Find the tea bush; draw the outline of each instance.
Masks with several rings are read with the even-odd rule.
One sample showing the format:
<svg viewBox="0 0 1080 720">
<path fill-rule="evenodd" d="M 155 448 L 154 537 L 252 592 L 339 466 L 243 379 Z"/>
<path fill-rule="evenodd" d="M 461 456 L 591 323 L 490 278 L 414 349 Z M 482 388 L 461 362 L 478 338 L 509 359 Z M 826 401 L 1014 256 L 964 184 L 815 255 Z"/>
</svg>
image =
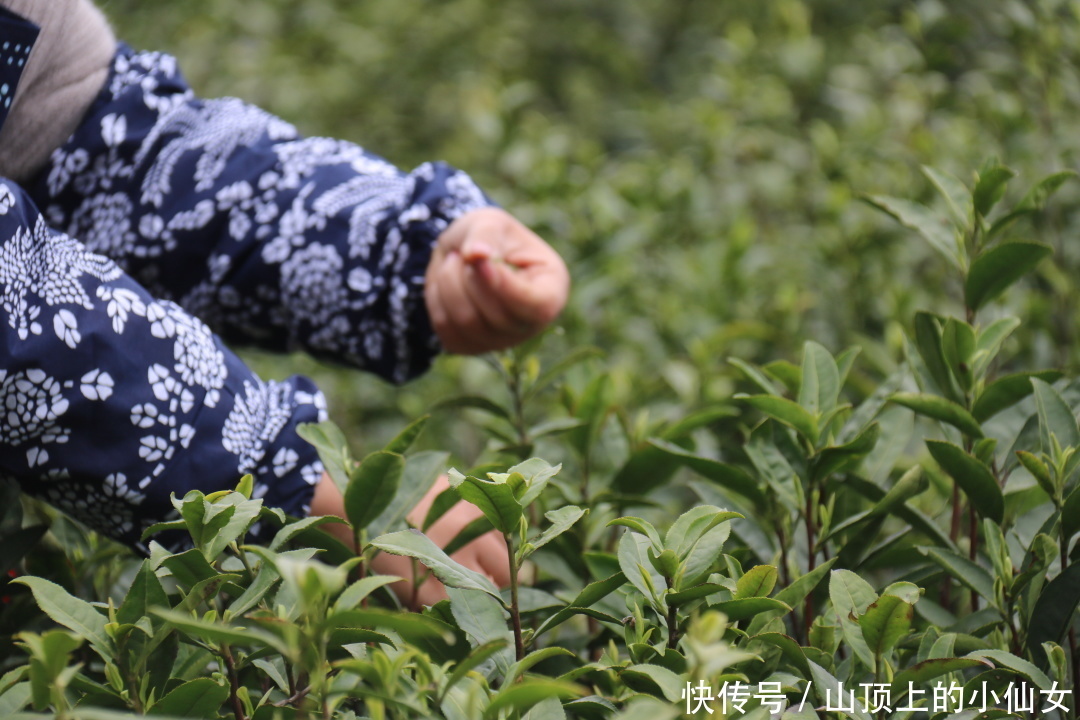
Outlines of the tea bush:
<svg viewBox="0 0 1080 720">
<path fill-rule="evenodd" d="M 1076 292 L 1078 63 L 1080 2 L 705 2 L 393 2 L 199 0 L 165 5 L 113 0 L 104 6 L 129 42 L 174 51 L 204 94 L 241 94 L 313 132 L 356 138 L 404 165 L 438 156 L 471 170 L 494 195 L 555 242 L 575 273 L 575 296 L 558 331 L 514 351 L 484 360 L 444 359 L 430 376 L 401 391 L 301 360 L 249 356 L 266 374 L 307 369 L 339 400 L 332 424 L 305 429 L 342 489 L 358 557 L 319 528 L 333 519 L 292 520 L 252 499 L 248 478 L 231 493 L 176 497 L 177 519 L 160 527 L 190 538 L 189 548 L 138 558 L 6 488 L 0 527 L 3 588 L 0 716 L 9 717 L 447 718 L 882 717 L 1076 717 L 1080 584 L 1080 446 Z M 419 560 L 449 587 L 449 600 L 415 613 L 369 565 L 379 551 Z M 503 591 L 448 557 L 455 548 L 493 528 L 505 538 L 517 583 Z M 459 497 L 484 514 L 443 550 L 421 534 Z M 442 471 L 452 483 L 418 529 L 403 517 Z M 278 530 L 266 548 L 245 543 L 255 522 Z"/>
</svg>

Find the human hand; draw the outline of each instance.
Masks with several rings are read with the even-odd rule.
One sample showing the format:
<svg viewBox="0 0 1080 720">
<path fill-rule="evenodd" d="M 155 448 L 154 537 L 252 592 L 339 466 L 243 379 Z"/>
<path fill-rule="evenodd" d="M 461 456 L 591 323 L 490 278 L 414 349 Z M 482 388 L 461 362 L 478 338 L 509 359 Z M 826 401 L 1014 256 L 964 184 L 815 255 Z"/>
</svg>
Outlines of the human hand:
<svg viewBox="0 0 1080 720">
<path fill-rule="evenodd" d="M 461 354 L 476 354 L 512 347 L 538 334 L 561 312 L 569 293 L 569 273 L 560 256 L 547 243 L 505 211 L 495 208 L 484 208 L 467 213 L 454 221 L 439 237 L 426 273 L 425 300 L 434 330 L 446 351 Z"/>
<path fill-rule="evenodd" d="M 447 597 L 445 587 L 430 574 L 417 586 L 414 578 L 426 573 L 424 567 L 409 558 L 380 552 L 372 561 L 372 568 L 376 573 L 399 576 L 405 579 L 390 586 L 405 604 L 414 608 L 435 603 Z M 503 538 L 494 530 L 476 539 L 451 555 L 453 559 L 465 566 L 486 576 L 501 588 L 509 585 L 509 555 Z M 425 532 L 438 545 L 443 548 L 468 524 L 482 515 L 481 510 L 462 500 L 454 506 Z M 334 481 L 325 473 L 316 487 L 311 506 L 311 515 L 324 515 L 345 516 L 343 498 Z M 420 528 L 431 505 L 439 494 L 450 487 L 446 476 L 441 476 L 408 516 L 409 523 Z M 352 548 L 353 540 L 351 530 L 344 524 L 324 525 L 325 530 Z"/>
</svg>

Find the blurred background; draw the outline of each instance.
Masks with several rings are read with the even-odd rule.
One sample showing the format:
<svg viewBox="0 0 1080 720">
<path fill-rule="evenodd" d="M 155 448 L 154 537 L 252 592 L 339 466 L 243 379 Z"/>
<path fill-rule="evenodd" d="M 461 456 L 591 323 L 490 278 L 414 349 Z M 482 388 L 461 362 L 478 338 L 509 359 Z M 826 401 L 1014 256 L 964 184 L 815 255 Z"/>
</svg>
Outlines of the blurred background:
<svg viewBox="0 0 1080 720">
<path fill-rule="evenodd" d="M 854 375 L 854 393 L 868 392 L 904 359 L 904 336 L 917 309 L 960 315 L 958 281 L 924 241 L 858 200 L 863 192 L 937 203 L 935 192 L 918 168 L 927 163 L 970 182 L 976 169 L 992 155 L 1018 172 L 1007 197 L 1015 201 L 1042 175 L 1080 166 L 1080 3 L 1068 0 L 771 0 L 767 3 L 696 0 L 186 0 L 181 2 L 102 0 L 102 7 L 129 45 L 174 53 L 199 95 L 241 97 L 280 115 L 308 134 L 350 139 L 406 168 L 439 158 L 469 171 L 492 196 L 548 239 L 567 259 L 575 282 L 569 309 L 539 352 L 550 363 L 574 348 L 595 345 L 605 354 L 570 379 L 570 393 L 599 371 L 611 373 L 616 404 L 658 419 L 727 399 L 742 383 L 727 358 L 797 361 L 802 341 L 813 338 L 835 353 L 852 344 L 863 347 Z M 1005 355 L 1022 367 L 1080 368 L 1076 286 L 1080 260 L 1080 182 L 1073 181 L 1055 197 L 1048 212 L 1014 226 L 1013 235 L 1051 242 L 1057 252 L 1022 289 L 1009 293 L 1000 309 L 1026 318 Z M 362 452 L 371 451 L 440 398 L 490 387 L 491 371 L 481 360 L 444 357 L 426 377 L 401 390 L 357 373 L 327 368 L 308 359 L 246 355 L 265 376 L 310 373 L 330 395 L 332 413 Z M 440 413 L 423 441 L 473 463 L 483 447 L 483 436 L 452 413 Z"/>
</svg>

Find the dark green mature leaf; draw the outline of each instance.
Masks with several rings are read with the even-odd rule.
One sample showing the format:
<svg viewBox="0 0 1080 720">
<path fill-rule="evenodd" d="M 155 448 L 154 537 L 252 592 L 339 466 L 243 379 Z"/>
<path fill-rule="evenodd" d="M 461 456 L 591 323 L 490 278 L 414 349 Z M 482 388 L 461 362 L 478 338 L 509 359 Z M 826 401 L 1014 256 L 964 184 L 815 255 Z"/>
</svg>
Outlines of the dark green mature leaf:
<svg viewBox="0 0 1080 720">
<path fill-rule="evenodd" d="M 948 367 L 945 358 L 942 339 L 944 319 L 930 313 L 920 311 L 916 313 L 914 323 L 916 346 L 928 371 L 941 392 L 950 400 L 959 401 L 962 396 Z"/>
<path fill-rule="evenodd" d="M 470 522 L 455 535 L 443 548 L 447 555 L 451 555 L 483 535 L 494 530 L 494 528 L 490 521 L 485 516 L 481 516 Z"/>
<path fill-rule="evenodd" d="M 777 592 L 774 598 L 793 608 L 798 606 L 812 592 L 831 569 L 838 559 L 834 557 L 807 573 L 801 576 Z M 781 611 L 771 613 L 764 613 L 754 618 L 747 629 L 748 633 L 753 635 L 761 631 L 768 620 L 783 614 Z"/>
<path fill-rule="evenodd" d="M 379 451 L 366 456 L 361 463 L 350 472 L 350 479 L 344 498 L 346 515 L 354 530 L 364 529 L 381 514 L 391 504 L 400 486 L 405 466 L 404 458 L 400 454 L 383 451 Z"/>
<path fill-rule="evenodd" d="M 997 165 L 980 172 L 973 196 L 974 207 L 977 214 L 982 217 L 987 216 L 1004 195 L 1009 180 L 1015 176 L 1015 172 L 1005 166 Z"/>
<path fill-rule="evenodd" d="M 945 360 L 953 376 L 965 391 L 970 391 L 976 381 L 973 369 L 976 347 L 976 336 L 974 328 L 970 324 L 954 318 L 947 318 L 942 334 L 942 348 Z"/>
<path fill-rule="evenodd" d="M 15 578 L 12 582 L 23 584 L 30 588 L 40 609 L 54 621 L 88 640 L 104 658 L 110 659 L 114 644 L 105 631 L 106 618 L 91 605 L 85 601 L 70 595 L 64 588 L 46 579 L 29 576 Z"/>
<path fill-rule="evenodd" d="M 167 557 L 162 561 L 162 565 L 167 568 L 176 580 L 185 588 L 192 588 L 199 583 L 221 575 L 207 560 L 201 551 L 196 548 L 191 548 L 185 552 Z"/>
<path fill-rule="evenodd" d="M 827 447 L 816 456 L 812 464 L 811 473 L 815 479 L 821 479 L 854 466 L 873 451 L 881 435 L 881 429 L 879 423 L 872 423 L 867 427 L 856 437 L 845 445 Z"/>
<path fill-rule="evenodd" d="M 670 702 L 678 702 L 685 684 L 680 676 L 668 669 L 658 665 L 646 664 L 637 664 L 629 667 L 622 671 L 620 677 L 630 688 L 649 693 L 655 696 L 665 699 Z"/>
<path fill-rule="evenodd" d="M 996 380 L 987 386 L 976 400 L 972 409 L 972 415 L 980 423 L 984 422 L 1000 412 L 1010 407 L 1033 393 L 1031 379 L 1036 378 L 1047 383 L 1053 383 L 1062 377 L 1062 373 L 1058 371 L 1042 371 L 1040 372 L 1021 372 L 1004 376 Z"/>
<path fill-rule="evenodd" d="M 1035 184 L 1013 210 L 994 222 L 988 233 L 988 238 L 993 238 L 1009 227 L 1016 219 L 1042 210 L 1051 196 L 1059 189 L 1064 182 L 1078 175 L 1072 171 L 1064 171 L 1047 176 Z"/>
<path fill-rule="evenodd" d="M 494 660 L 501 673 L 506 677 L 513 662 L 513 652 L 510 648 L 513 642 L 513 636 L 508 626 L 508 616 L 502 602 L 481 591 L 469 589 L 447 588 L 451 612 L 459 628 L 466 632 L 476 647 L 492 641 L 505 641 L 508 646 L 505 650 L 495 654 Z"/>
<path fill-rule="evenodd" d="M 1035 604 L 1028 630 L 1028 648 L 1036 658 L 1041 656 L 1042 643 L 1047 642 L 1061 643 L 1080 606 L 1080 563 L 1074 563 L 1045 586 Z"/>
<path fill-rule="evenodd" d="M 979 423 L 968 411 L 958 404 L 944 398 L 929 394 L 909 393 L 898 393 L 893 395 L 890 401 L 908 408 L 921 415 L 947 423 L 956 427 L 969 436 L 976 438 L 983 438 L 983 432 Z"/>
<path fill-rule="evenodd" d="M 748 597 L 750 598 L 735 599 L 728 601 L 724 601 L 711 605 L 710 608 L 724 613 L 733 622 L 743 621 L 754 617 L 761 613 L 773 612 L 788 613 L 792 608 L 785 603 L 775 598 L 759 597 Z"/>
<path fill-rule="evenodd" d="M 950 575 L 959 580 L 985 600 L 992 602 L 995 596 L 993 579 L 989 572 L 964 557 L 950 551 L 939 548 L 919 548 L 921 552 L 939 565 Z"/>
<path fill-rule="evenodd" d="M 511 641 L 506 638 L 499 638 L 479 645 L 463 660 L 456 664 L 453 671 L 441 689 L 441 693 L 444 697 L 446 692 L 464 678 L 471 671 L 495 655 L 508 649 Z"/>
<path fill-rule="evenodd" d="M 801 369 L 801 381 L 797 403 L 814 415 L 826 415 L 835 409 L 840 390 L 840 376 L 836 362 L 829 351 L 815 341 L 806 341 L 803 348 L 803 357 Z"/>
<path fill-rule="evenodd" d="M 967 496 L 969 500 L 982 516 L 1000 523 L 1004 515 L 1004 497 L 997 481 L 990 469 L 983 463 L 965 452 L 962 448 L 947 442 L 927 440 L 926 444 L 931 454 L 938 463 L 957 483 Z"/>
<path fill-rule="evenodd" d="M 863 196 L 866 202 L 892 216 L 905 226 L 917 232 L 957 269 L 961 269 L 961 263 L 955 229 L 948 218 L 923 205 L 903 199 L 884 196 Z"/>
<path fill-rule="evenodd" d="M 976 658 L 964 657 L 966 658 L 938 658 L 925 660 L 902 670 L 895 675 L 891 687 L 893 693 L 905 692 L 910 684 L 917 689 L 928 686 L 930 680 L 945 674 L 957 672 L 976 667 L 991 668 L 990 662 Z"/>
<path fill-rule="evenodd" d="M 812 443 L 816 443 L 819 435 L 816 417 L 800 405 L 786 398 L 767 395 L 736 395 L 735 399 L 740 399 L 769 416 L 793 428 Z"/>
<path fill-rule="evenodd" d="M 619 468 L 611 482 L 611 489 L 617 492 L 630 495 L 643 495 L 667 482 L 680 466 L 680 461 L 650 444 L 635 446 L 626 462 Z M 733 415 L 729 406 L 718 406 L 690 414 L 659 432 L 659 439 L 680 445 L 695 430 L 708 425 L 719 419 Z"/>
<path fill-rule="evenodd" d="M 425 415 L 418 418 L 401 431 L 382 449 L 385 452 L 402 455 L 410 448 L 422 432 L 427 423 L 431 415 Z"/>
<path fill-rule="evenodd" d="M 779 633 L 774 632 L 758 634 L 751 637 L 752 641 L 760 641 L 780 649 L 786 659 L 794 665 L 807 677 L 811 674 L 806 656 L 799 644 L 792 637 Z"/>
<path fill-rule="evenodd" d="M 460 396 L 439 401 L 433 406 L 433 410 L 460 409 L 474 409 L 483 411 L 495 417 L 509 421 L 512 416 L 508 410 L 488 399 L 481 396 Z"/>
<path fill-rule="evenodd" d="M 289 649 L 282 640 L 271 633 L 256 627 L 243 627 L 209 622 L 174 610 L 154 609 L 150 612 L 165 621 L 168 625 L 191 637 L 213 646 L 224 644 L 242 647 L 270 648 L 283 655 L 289 656 Z"/>
<path fill-rule="evenodd" d="M 1011 653 L 995 649 L 985 649 L 970 653 L 968 657 L 979 657 L 988 659 L 999 666 L 1008 668 L 1028 678 L 1041 690 L 1048 690 L 1051 686 L 1051 681 L 1044 672 L 1030 662 Z"/>
<path fill-rule="evenodd" d="M 383 535 L 371 541 L 371 545 L 391 554 L 402 555 L 415 558 L 423 563 L 445 584 L 454 587 L 481 590 L 501 601 L 501 597 L 495 585 L 485 576 L 467 568 L 453 560 L 431 540 L 417 530 L 406 530 Z"/>
<path fill-rule="evenodd" d="M 185 683 L 175 688 L 153 705 L 149 712 L 150 716 L 174 715 L 186 717 L 215 718 L 230 695 L 229 687 L 208 678 L 199 678 Z"/>
<path fill-rule="evenodd" d="M 879 657 L 889 652 L 901 638 L 910 631 L 914 610 L 914 606 L 894 595 L 883 595 L 868 607 L 865 613 L 858 619 L 865 641 L 872 652 Z"/>
<path fill-rule="evenodd" d="M 525 673 L 536 665 L 555 656 L 576 657 L 575 653 L 560 646 L 550 646 L 532 652 L 528 654 L 521 660 L 515 663 L 506 677 L 506 682 L 516 682 Z"/>
<path fill-rule="evenodd" d="M 583 608 L 587 608 L 596 603 L 627 582 L 626 577 L 621 571 L 607 578 L 591 583 L 581 590 L 575 598 L 564 608 L 545 620 L 537 629 L 533 636 L 536 637 L 564 622 Z"/>
<path fill-rule="evenodd" d="M 449 453 L 437 451 L 427 451 L 417 453 L 406 458 L 400 485 L 393 499 L 383 512 L 366 526 L 368 533 L 373 536 L 385 533 L 404 523 L 407 516 L 433 486 L 435 482 L 446 467 Z"/>
<path fill-rule="evenodd" d="M 728 490 L 738 493 L 750 500 L 759 508 L 764 507 L 766 503 L 765 497 L 754 478 L 737 466 L 700 456 L 673 443 L 657 438 L 650 438 L 649 443 L 661 451 L 676 458 L 686 467 L 710 481 Z"/>
<path fill-rule="evenodd" d="M 1044 259 L 1053 254 L 1052 248 L 1044 244 L 1029 242 L 1010 242 L 998 245 L 979 255 L 972 264 L 965 283 L 965 303 L 971 310 L 977 310 L 1001 294 L 1010 286 L 1033 269 Z"/>
<path fill-rule="evenodd" d="M 483 720 L 488 720 L 499 717 L 499 713 L 508 708 L 514 708 L 517 712 L 522 713 L 538 703 L 549 698 L 557 698 L 563 700 L 579 697 L 585 694 L 583 690 L 575 685 L 555 680 L 549 680 L 529 679 L 522 682 L 511 684 L 502 689 L 492 698 L 483 715 Z"/>
<path fill-rule="evenodd" d="M 506 534 L 517 531 L 519 521 L 522 516 L 523 508 L 509 483 L 503 483 L 466 476 L 451 470 L 449 477 L 450 485 L 467 501 L 478 507 L 484 515 L 499 532 Z"/>
<path fill-rule="evenodd" d="M 684 559 L 702 536 L 706 533 L 722 523 L 734 519 L 743 517 L 740 513 L 724 510 L 714 505 L 698 505 L 682 513 L 670 527 L 664 537 L 663 543 L 658 546 L 658 550 L 665 548 L 673 551 L 680 559 Z"/>
<path fill-rule="evenodd" d="M 160 581 L 152 568 L 149 560 L 144 560 L 116 614 L 116 621 L 121 624 L 133 624 L 148 613 L 149 609 L 155 607 L 170 608 L 170 604 Z"/>
<path fill-rule="evenodd" d="M 1062 508 L 1061 515 L 1062 529 L 1063 535 L 1067 540 L 1071 540 L 1074 535 L 1080 531 L 1080 486 L 1078 486 L 1066 497 Z"/>
</svg>

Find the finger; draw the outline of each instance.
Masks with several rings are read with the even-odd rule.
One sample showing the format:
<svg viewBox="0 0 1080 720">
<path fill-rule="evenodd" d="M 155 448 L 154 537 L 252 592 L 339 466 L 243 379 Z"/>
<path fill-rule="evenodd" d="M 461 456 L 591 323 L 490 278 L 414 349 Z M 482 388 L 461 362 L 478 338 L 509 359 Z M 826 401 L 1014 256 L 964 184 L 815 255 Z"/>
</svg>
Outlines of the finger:
<svg viewBox="0 0 1080 720">
<path fill-rule="evenodd" d="M 530 337 L 540 329 L 533 323 L 523 321 L 517 317 L 498 290 L 507 282 L 501 276 L 514 274 L 506 265 L 487 260 L 465 266 L 463 288 L 498 345 L 497 349 L 515 345 Z"/>
<path fill-rule="evenodd" d="M 466 352 L 481 352 L 490 348 L 496 343 L 499 333 L 480 312 L 476 303 L 470 295 L 466 285 L 467 268 L 460 253 L 451 253 L 443 265 L 440 275 L 442 297 L 449 320 L 448 324 L 462 341 Z"/>
<path fill-rule="evenodd" d="M 452 353 L 467 354 L 485 351 L 483 348 L 477 348 L 475 340 L 468 337 L 456 323 L 447 310 L 462 300 L 455 295 L 453 289 L 448 287 L 447 273 L 441 270 L 429 272 L 426 282 L 425 299 L 432 326 L 444 350 Z"/>
</svg>

